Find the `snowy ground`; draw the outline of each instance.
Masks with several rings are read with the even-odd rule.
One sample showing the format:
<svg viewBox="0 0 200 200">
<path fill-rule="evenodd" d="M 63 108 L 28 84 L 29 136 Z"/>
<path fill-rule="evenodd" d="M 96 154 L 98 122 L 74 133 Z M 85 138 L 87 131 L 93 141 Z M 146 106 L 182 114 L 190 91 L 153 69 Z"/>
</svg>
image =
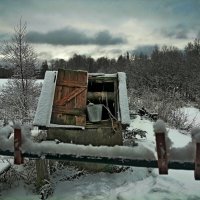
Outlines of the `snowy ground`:
<svg viewBox="0 0 200 200">
<path fill-rule="evenodd" d="M 158 175 L 158 169 L 151 170 L 144 168 L 138 168 L 132 167 L 123 172 L 117 173 L 87 173 L 76 179 L 68 180 L 66 179 L 72 174 L 78 173 L 70 168 L 58 171 L 52 178 L 55 186 L 55 190 L 53 196 L 49 197 L 50 200 L 63 200 L 70 199 L 68 200 L 90 199 L 131 200 L 162 200 L 172 199 L 181 200 L 195 200 L 200 199 L 200 181 L 194 181 L 194 171 L 173 170 L 169 170 L 169 175 Z M 139 142 L 151 149 L 155 152 L 155 139 L 153 131 L 153 122 L 143 119 L 142 121 L 138 116 L 131 124 L 132 127 L 147 131 L 147 139 L 139 139 Z M 23 182 L 16 187 L 2 192 L 0 198 L 3 200 L 20 199 L 35 200 L 40 199 L 40 195 L 35 195 L 29 190 L 24 188 Z M 169 129 L 169 136 L 174 142 L 173 146 L 178 147 L 185 146 L 191 139 L 189 136 L 181 134 L 178 130 Z"/>
<path fill-rule="evenodd" d="M 169 175 L 158 175 L 158 169 L 152 169 L 131 167 L 126 170 L 119 173 L 86 173 L 79 177 L 71 180 L 67 180 L 71 175 L 79 173 L 72 168 L 69 168 L 57 171 L 52 178 L 55 188 L 53 196 L 47 198 L 50 200 L 99 200 L 103 199 L 114 200 L 178 200 L 200 200 L 200 181 L 194 181 L 194 171 L 174 170 L 169 170 Z M 24 187 L 25 183 L 21 182 L 10 189 L 0 191 L 0 200 L 40 200 L 40 195 L 34 194 L 30 188 Z M 130 129 L 135 128 L 143 130 L 147 132 L 147 138 L 145 139 L 138 138 L 138 143 L 142 143 L 146 147 L 155 152 L 155 138 L 153 130 L 153 122 L 145 119 L 142 120 L 138 117 L 132 121 Z M 173 147 L 182 147 L 192 140 L 190 136 L 181 134 L 177 129 L 168 129 L 170 138 L 173 142 Z M 195 124 L 199 125 L 200 119 L 200 113 L 198 109 L 192 108 L 183 108 L 183 112 L 188 114 L 188 121 L 192 122 L 195 116 Z M 0 79 L 0 86 L 7 81 Z"/>
<path fill-rule="evenodd" d="M 0 175 L 6 171 L 8 168 L 9 170 L 10 164 L 11 163 L 6 160 L 4 160 L 2 159 L 1 161 L 1 155 L 0 158 Z"/>
<path fill-rule="evenodd" d="M 200 113 L 198 109 L 193 107 L 184 107 L 179 110 L 183 113 L 185 113 L 183 114 L 187 116 L 187 121 L 189 124 L 192 123 L 196 125 L 196 126 L 200 126 Z"/>
</svg>

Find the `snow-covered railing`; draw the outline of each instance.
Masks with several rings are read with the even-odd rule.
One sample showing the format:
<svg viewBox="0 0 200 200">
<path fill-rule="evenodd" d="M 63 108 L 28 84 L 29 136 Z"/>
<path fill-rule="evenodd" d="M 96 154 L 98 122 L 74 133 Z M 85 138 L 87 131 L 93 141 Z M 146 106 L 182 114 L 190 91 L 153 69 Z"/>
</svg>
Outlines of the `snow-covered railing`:
<svg viewBox="0 0 200 200">
<path fill-rule="evenodd" d="M 14 152 L 14 160 L 15 164 L 19 164 L 23 163 L 23 158 L 21 158 L 25 155 L 33 155 L 38 158 L 42 156 L 43 157 L 53 155 L 68 156 L 77 157 L 75 158 L 84 157 L 88 157 L 95 158 L 99 159 L 103 157 L 108 159 L 112 158 L 121 160 L 130 159 L 140 160 L 144 159 L 149 160 L 156 160 L 154 153 L 152 151 L 141 144 L 136 147 L 116 146 L 112 147 L 104 146 L 98 146 L 87 145 L 89 146 L 64 143 L 57 143 L 53 141 L 44 141 L 40 143 L 34 142 L 31 139 L 31 132 L 29 126 L 20 128 L 18 126 L 14 130 L 14 140 L 8 138 L 12 131 L 11 127 L 5 127 L 0 130 L 0 149 L 3 151 L 12 152 Z M 13 145 L 14 142 L 14 147 Z"/>
<path fill-rule="evenodd" d="M 164 123 L 159 120 L 155 123 L 154 128 L 156 139 L 157 158 L 151 150 L 141 144 L 133 147 L 119 146 L 110 147 L 106 146 L 98 146 L 87 145 L 89 146 L 81 145 L 62 143 L 57 143 L 54 141 L 45 141 L 40 143 L 36 143 L 31 140 L 30 135 L 31 135 L 29 127 L 15 128 L 14 133 L 14 142 L 12 139 L 8 139 L 8 136 L 12 130 L 8 126 L 0 130 L 0 155 L 14 156 L 14 164 L 23 164 L 23 157 L 27 157 L 35 159 L 47 159 L 66 160 L 77 161 L 92 162 L 110 164 L 144 167 L 159 168 L 159 174 L 168 174 L 168 168 L 175 169 L 195 170 L 195 179 L 200 181 L 200 133 L 199 129 L 193 131 L 192 134 L 193 141 L 196 145 L 189 144 L 186 149 L 191 153 L 190 158 L 185 160 L 183 158 L 179 159 L 176 154 L 180 155 L 181 151 L 185 152 L 184 148 L 171 148 L 170 143 Z"/>
<path fill-rule="evenodd" d="M 168 136 L 168 133 L 165 126 L 164 122 L 161 120 L 157 120 L 157 121 L 154 125 L 154 130 L 156 138 L 156 147 L 157 151 L 158 163 L 159 173 L 162 174 L 168 174 L 168 168 L 169 166 L 168 159 L 173 160 L 179 161 L 182 164 L 183 161 L 186 160 L 190 162 L 194 162 L 194 171 L 195 180 L 200 180 L 200 128 L 193 129 L 191 133 L 192 138 L 192 142 L 188 143 L 186 147 L 180 148 L 175 148 L 171 147 L 172 142 Z"/>
</svg>

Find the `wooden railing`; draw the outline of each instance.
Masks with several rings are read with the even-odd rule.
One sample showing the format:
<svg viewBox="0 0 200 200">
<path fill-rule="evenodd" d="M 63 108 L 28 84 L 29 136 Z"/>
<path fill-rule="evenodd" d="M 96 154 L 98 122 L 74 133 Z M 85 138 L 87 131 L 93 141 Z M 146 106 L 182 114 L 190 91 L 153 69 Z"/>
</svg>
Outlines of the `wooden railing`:
<svg viewBox="0 0 200 200">
<path fill-rule="evenodd" d="M 137 167 L 158 168 L 159 170 L 159 174 L 168 174 L 168 169 L 187 170 L 194 170 L 194 174 L 195 180 L 200 180 L 200 143 L 196 143 L 196 152 L 194 162 L 183 162 L 168 160 L 168 155 L 165 138 L 165 132 L 155 132 L 156 142 L 157 156 L 158 160 L 133 159 L 129 158 L 114 158 L 103 156 L 89 156 L 91 155 L 85 156 L 81 156 L 65 154 L 55 154 L 44 152 L 42 156 L 37 154 L 24 152 L 22 153 L 21 147 L 22 143 L 21 129 L 14 129 L 14 152 L 0 150 L 0 155 L 9 156 L 14 156 L 14 164 L 19 164 L 17 165 L 23 164 L 25 156 L 31 159 L 46 159 L 61 160 L 78 161 L 109 164 L 120 165 L 133 166 Z"/>
</svg>

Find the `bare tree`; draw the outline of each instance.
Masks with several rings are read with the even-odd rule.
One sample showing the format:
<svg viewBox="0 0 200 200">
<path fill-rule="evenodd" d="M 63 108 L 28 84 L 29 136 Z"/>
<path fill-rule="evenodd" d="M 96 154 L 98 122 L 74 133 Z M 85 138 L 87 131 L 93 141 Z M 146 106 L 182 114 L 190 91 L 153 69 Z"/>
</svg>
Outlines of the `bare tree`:
<svg viewBox="0 0 200 200">
<path fill-rule="evenodd" d="M 26 39 L 26 30 L 27 26 L 26 23 L 22 23 L 22 21 L 20 18 L 19 24 L 15 27 L 14 28 L 14 34 L 12 38 L 8 41 L 4 41 L 2 46 L 1 49 L 1 53 L 3 56 L 3 60 L 14 68 L 14 74 L 12 78 L 13 84 L 9 83 L 7 87 L 4 88 L 3 93 L 4 98 L 6 98 L 6 94 L 9 95 L 11 89 L 13 89 L 12 93 L 15 94 L 18 99 L 18 103 L 16 102 L 12 104 L 18 104 L 18 112 L 22 114 L 20 114 L 21 118 L 27 118 L 30 107 L 30 102 L 29 98 L 30 94 L 30 90 L 33 90 L 35 81 L 34 77 L 35 71 L 35 67 L 37 59 L 37 57 L 32 47 L 28 42 Z M 9 101 L 13 101 L 13 99 L 11 100 Z"/>
<path fill-rule="evenodd" d="M 3 119 L 7 121 L 8 120 L 12 121 L 14 123 L 17 121 L 26 122 L 24 121 L 29 121 L 31 122 L 34 116 L 34 112 L 36 109 L 37 105 L 38 97 L 40 93 L 41 86 L 33 81 L 34 80 L 27 80 L 27 84 L 26 103 L 24 107 L 24 97 L 22 94 L 22 87 L 20 79 L 10 79 L 2 88 L 1 92 L 0 93 L 0 114 Z"/>
</svg>

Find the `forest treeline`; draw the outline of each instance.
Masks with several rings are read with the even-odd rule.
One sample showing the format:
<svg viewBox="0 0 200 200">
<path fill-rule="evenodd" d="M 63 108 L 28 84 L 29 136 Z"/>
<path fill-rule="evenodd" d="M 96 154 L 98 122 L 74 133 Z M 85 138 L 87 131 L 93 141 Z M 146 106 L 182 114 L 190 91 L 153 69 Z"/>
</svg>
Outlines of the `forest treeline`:
<svg viewBox="0 0 200 200">
<path fill-rule="evenodd" d="M 144 88 L 148 88 L 152 92 L 159 90 L 168 93 L 178 93 L 182 97 L 194 101 L 198 100 L 200 96 L 200 39 L 195 39 L 194 41 L 187 44 L 183 50 L 173 47 L 164 46 L 159 49 L 156 45 L 150 56 L 142 52 L 138 55 L 133 55 L 127 52 L 125 56 L 120 55 L 117 59 L 112 59 L 105 57 L 101 57 L 95 60 L 91 57 L 88 57 L 84 55 L 79 55 L 75 54 L 68 60 L 61 59 L 45 61 L 42 64 L 39 71 L 36 72 L 37 78 L 44 78 L 45 70 L 56 70 L 60 68 L 78 70 L 85 70 L 91 73 L 103 72 L 104 73 L 113 73 L 123 71 L 127 73 L 127 78 L 128 88 L 134 88 L 139 94 Z M 0 66 L 0 78 L 9 78 L 12 74 L 12 70 Z"/>
</svg>

